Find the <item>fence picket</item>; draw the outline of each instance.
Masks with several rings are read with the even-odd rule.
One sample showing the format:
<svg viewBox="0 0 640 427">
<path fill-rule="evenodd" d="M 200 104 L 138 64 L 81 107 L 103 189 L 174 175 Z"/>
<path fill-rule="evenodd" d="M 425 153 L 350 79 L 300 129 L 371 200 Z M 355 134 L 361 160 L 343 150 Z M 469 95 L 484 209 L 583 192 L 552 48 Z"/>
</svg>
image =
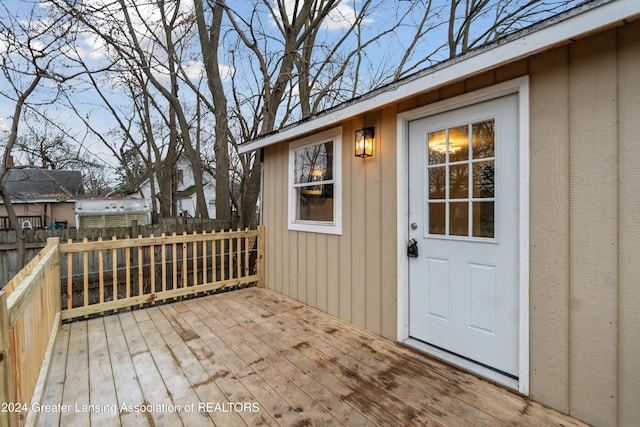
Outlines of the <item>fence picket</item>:
<svg viewBox="0 0 640 427">
<path fill-rule="evenodd" d="M 72 275 L 73 267 L 73 257 L 69 255 L 67 258 L 67 309 L 73 308 L 73 303 L 72 299 L 73 293 L 73 279 Z M 73 240 L 69 240 L 68 243 L 71 244 Z"/>
<path fill-rule="evenodd" d="M 164 293 L 167 289 L 167 282 L 166 261 L 166 245 L 162 245 L 161 247 L 162 269 L 162 290 Z M 161 237 L 163 238 L 165 237 L 165 233 L 162 233 Z"/>
<path fill-rule="evenodd" d="M 156 290 L 155 285 L 155 276 L 156 278 L 155 269 L 155 245 L 151 245 L 153 246 L 150 246 L 150 272 L 149 270 L 150 278 L 150 282 L 151 294 L 155 294 Z M 155 236 L 151 233 L 150 238 L 152 238 Z"/>
<path fill-rule="evenodd" d="M 198 242 L 193 240 L 192 245 L 192 251 L 193 271 L 192 275 L 193 281 L 193 286 L 197 286 L 198 284 L 198 279 L 197 258 L 197 252 L 198 254 L 197 248 Z M 195 235 L 198 233 L 194 232 L 193 234 Z"/>
<path fill-rule="evenodd" d="M 89 262 L 88 258 L 89 252 L 87 251 L 83 251 L 83 273 L 84 281 L 83 279 L 84 293 L 83 292 L 84 300 L 84 306 L 89 305 L 88 301 L 89 295 Z M 88 238 L 84 238 L 82 242 L 86 243 L 88 242 Z"/>
<path fill-rule="evenodd" d="M 104 267 L 103 254 L 103 250 L 99 250 L 98 253 L 98 260 L 99 282 L 99 299 L 100 303 L 104 303 Z M 98 240 L 100 242 L 102 241 L 102 237 L 99 237 Z"/>
<path fill-rule="evenodd" d="M 130 252 L 130 248 L 126 246 L 125 251 L 125 271 L 126 283 L 125 290 L 126 298 L 130 298 L 131 297 L 129 284 L 131 283 L 131 269 Z M 126 236 L 124 240 L 128 240 L 130 236 Z"/>
<path fill-rule="evenodd" d="M 173 249 L 172 256 L 173 278 L 171 289 L 176 289 L 177 287 L 177 244 L 173 243 L 172 247 Z M 174 238 L 176 235 L 175 231 L 172 235 Z"/>
<path fill-rule="evenodd" d="M 182 250 L 183 248 L 182 255 L 182 287 L 185 288 L 187 287 L 187 279 L 188 279 L 187 275 L 187 271 L 188 267 L 187 268 L 188 256 L 188 248 L 186 240 L 182 242 Z M 183 236 L 187 236 L 187 232 L 183 232 Z"/>
<path fill-rule="evenodd" d="M 208 282 L 208 271 L 207 266 L 208 268 L 207 257 L 207 240 L 203 240 L 202 245 L 203 260 L 202 271 L 203 269 L 202 278 L 202 284 L 207 284 Z M 205 229 L 203 233 L 203 237 L 207 234 Z"/>
<path fill-rule="evenodd" d="M 118 299 L 118 278 L 117 280 L 118 274 L 118 255 L 117 257 L 118 250 L 114 248 L 111 249 L 112 261 L 112 268 L 113 284 L 112 295 L 113 293 L 112 299 L 117 302 Z M 112 242 L 117 240 L 116 236 L 112 236 Z"/>
</svg>

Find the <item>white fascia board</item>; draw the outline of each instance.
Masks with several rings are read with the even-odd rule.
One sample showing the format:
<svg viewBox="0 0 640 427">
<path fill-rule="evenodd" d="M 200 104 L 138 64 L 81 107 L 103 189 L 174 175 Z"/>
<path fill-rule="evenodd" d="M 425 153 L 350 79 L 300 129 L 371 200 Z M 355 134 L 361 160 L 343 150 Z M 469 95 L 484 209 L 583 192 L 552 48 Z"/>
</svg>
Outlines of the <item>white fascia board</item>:
<svg viewBox="0 0 640 427">
<path fill-rule="evenodd" d="M 283 129 L 275 133 L 252 141 L 240 146 L 238 150 L 241 154 L 257 150 L 264 147 L 292 139 L 335 124 L 357 115 L 445 85 L 451 82 L 527 57 L 564 42 L 609 26 L 640 14 L 640 0 L 611 0 L 599 3 L 585 5 L 586 11 L 578 9 L 575 15 L 562 19 L 563 15 L 559 15 L 556 22 L 552 18 L 547 22 L 543 22 L 544 27 L 540 29 L 523 30 L 478 50 L 435 66 L 405 81 L 401 81 L 365 95 L 361 99 L 345 103 L 315 117 Z"/>
</svg>

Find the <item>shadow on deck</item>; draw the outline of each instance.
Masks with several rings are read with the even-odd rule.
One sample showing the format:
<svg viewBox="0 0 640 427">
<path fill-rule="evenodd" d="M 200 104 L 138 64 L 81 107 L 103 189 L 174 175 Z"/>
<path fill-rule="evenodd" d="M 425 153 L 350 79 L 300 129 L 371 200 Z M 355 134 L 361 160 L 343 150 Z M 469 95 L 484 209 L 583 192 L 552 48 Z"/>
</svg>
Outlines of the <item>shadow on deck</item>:
<svg viewBox="0 0 640 427">
<path fill-rule="evenodd" d="M 55 343 L 50 376 L 46 386 L 38 426 L 133 425 L 203 426 L 266 425 L 304 426 L 309 425 L 382 425 L 391 426 L 422 425 L 507 425 L 558 426 L 583 425 L 577 421 L 516 394 L 323 313 L 268 289 L 255 287 L 63 325 Z"/>
</svg>

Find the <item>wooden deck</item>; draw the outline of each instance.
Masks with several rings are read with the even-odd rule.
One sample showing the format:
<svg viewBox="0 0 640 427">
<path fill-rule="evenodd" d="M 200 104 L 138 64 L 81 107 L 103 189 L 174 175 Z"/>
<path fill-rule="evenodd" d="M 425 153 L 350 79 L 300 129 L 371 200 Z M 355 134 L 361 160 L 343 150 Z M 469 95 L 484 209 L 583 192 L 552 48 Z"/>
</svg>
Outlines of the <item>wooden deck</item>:
<svg viewBox="0 0 640 427">
<path fill-rule="evenodd" d="M 334 425 L 361 426 L 369 425 L 400 426 L 412 425 L 477 426 L 521 425 L 541 426 L 582 424 L 525 398 L 329 316 L 267 289 L 250 288 L 121 314 L 63 325 L 56 341 L 53 360 L 39 422 L 43 426 L 135 426 L 150 425 L 183 426 Z"/>
</svg>

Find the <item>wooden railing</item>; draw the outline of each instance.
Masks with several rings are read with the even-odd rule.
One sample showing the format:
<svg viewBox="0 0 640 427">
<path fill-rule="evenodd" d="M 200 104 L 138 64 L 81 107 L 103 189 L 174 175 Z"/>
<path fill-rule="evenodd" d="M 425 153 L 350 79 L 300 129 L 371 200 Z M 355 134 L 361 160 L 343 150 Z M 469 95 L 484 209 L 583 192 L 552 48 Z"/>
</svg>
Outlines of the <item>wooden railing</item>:
<svg viewBox="0 0 640 427">
<path fill-rule="evenodd" d="M 40 401 L 48 373 L 49 362 L 60 322 L 60 295 L 59 238 L 49 239 L 46 247 L 0 291 L 0 403 L 4 405 L 0 413 L 0 426 L 24 425 L 31 401 Z"/>
<path fill-rule="evenodd" d="M 60 243 L 60 238 L 51 238 L 44 249 L 0 291 L 0 404 L 15 405 L 0 411 L 0 426 L 31 425 L 37 421 L 37 412 L 29 411 L 31 402 L 40 402 L 47 378 L 53 346 L 61 320 L 106 313 L 129 307 L 148 305 L 163 301 L 254 283 L 264 284 L 264 227 L 257 230 L 200 233 L 130 239 L 119 239 Z"/>
<path fill-rule="evenodd" d="M 63 282 L 62 319 L 69 319 L 167 300 L 251 283 L 262 283 L 264 252 L 264 229 L 260 226 L 258 230 L 200 233 L 130 239 L 72 242 L 60 245 Z"/>
</svg>

